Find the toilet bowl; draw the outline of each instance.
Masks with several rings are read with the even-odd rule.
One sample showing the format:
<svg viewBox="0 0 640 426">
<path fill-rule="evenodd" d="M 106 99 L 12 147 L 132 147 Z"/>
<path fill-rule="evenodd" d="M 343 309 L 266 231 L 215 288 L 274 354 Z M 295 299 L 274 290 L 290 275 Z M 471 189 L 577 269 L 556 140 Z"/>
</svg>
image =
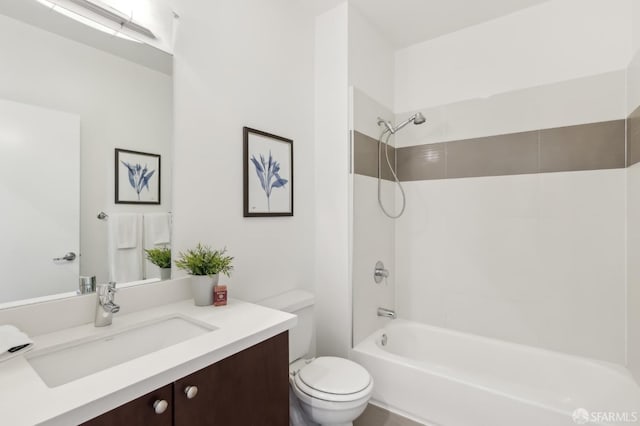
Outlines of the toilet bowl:
<svg viewBox="0 0 640 426">
<path fill-rule="evenodd" d="M 373 381 L 370 375 L 363 367 L 349 360 L 336 357 L 321 357 L 310 360 L 298 360 L 290 365 L 290 386 L 297 399 L 306 419 L 314 424 L 319 424 L 323 426 L 349 426 L 365 409 L 373 391 Z"/>
<path fill-rule="evenodd" d="M 260 305 L 296 314 L 299 322 L 289 333 L 290 422 L 292 426 L 349 426 L 364 411 L 373 392 L 373 378 L 363 367 L 352 361 L 336 357 L 322 357 L 307 359 L 314 352 L 313 345 L 314 324 L 313 317 L 314 295 L 302 290 L 293 290 L 271 298 L 260 301 Z"/>
</svg>

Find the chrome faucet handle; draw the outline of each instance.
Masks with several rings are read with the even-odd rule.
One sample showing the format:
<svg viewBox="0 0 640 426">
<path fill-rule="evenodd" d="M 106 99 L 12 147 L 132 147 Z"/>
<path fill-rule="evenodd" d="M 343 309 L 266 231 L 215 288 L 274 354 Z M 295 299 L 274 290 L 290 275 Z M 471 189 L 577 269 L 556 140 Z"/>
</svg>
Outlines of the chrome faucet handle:
<svg viewBox="0 0 640 426">
<path fill-rule="evenodd" d="M 384 278 L 385 282 L 389 276 L 389 272 L 388 270 L 384 268 L 384 264 L 380 261 L 379 261 L 375 263 L 374 276 L 374 280 L 377 284 L 381 283 Z"/>
<path fill-rule="evenodd" d="M 105 304 L 109 301 L 113 301 L 114 296 L 117 291 L 116 286 L 115 288 L 116 282 L 110 282 L 108 283 L 98 284 L 96 287 L 96 291 L 100 300 L 101 304 Z"/>
<path fill-rule="evenodd" d="M 120 306 L 114 302 L 114 298 L 116 291 L 115 282 L 110 282 L 108 283 L 99 284 L 96 289 L 97 296 L 96 301 L 96 308 L 94 325 L 98 327 L 109 326 L 112 322 L 112 315 L 120 311 Z"/>
<path fill-rule="evenodd" d="M 96 292 L 97 292 L 99 296 L 106 296 L 115 294 L 118 291 L 115 287 L 115 283 L 111 282 L 107 283 L 105 283 L 97 284 L 96 288 Z"/>
</svg>

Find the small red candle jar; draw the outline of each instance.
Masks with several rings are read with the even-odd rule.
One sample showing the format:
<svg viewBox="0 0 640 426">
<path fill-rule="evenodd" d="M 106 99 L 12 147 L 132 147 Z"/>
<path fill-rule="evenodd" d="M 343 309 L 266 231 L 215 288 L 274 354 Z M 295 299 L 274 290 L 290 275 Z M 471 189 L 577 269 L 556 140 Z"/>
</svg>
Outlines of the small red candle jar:
<svg viewBox="0 0 640 426">
<path fill-rule="evenodd" d="M 214 306 L 222 306 L 227 305 L 227 286 L 225 285 L 218 285 L 214 287 Z"/>
</svg>

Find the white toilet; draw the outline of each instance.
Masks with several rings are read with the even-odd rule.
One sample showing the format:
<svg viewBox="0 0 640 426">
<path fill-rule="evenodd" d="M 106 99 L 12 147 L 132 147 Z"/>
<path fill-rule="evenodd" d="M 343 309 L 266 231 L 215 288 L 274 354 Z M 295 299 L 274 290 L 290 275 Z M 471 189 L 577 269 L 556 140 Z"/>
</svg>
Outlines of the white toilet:
<svg viewBox="0 0 640 426">
<path fill-rule="evenodd" d="M 343 358 L 333 357 L 303 358 L 310 353 L 314 330 L 313 314 L 314 296 L 310 293 L 299 289 L 259 302 L 264 306 L 292 313 L 298 316 L 298 325 L 289 332 L 289 349 L 290 413 L 292 426 L 320 425 L 325 426 L 349 426 L 364 411 L 373 392 L 373 380 L 370 374 L 361 366 L 352 361 Z"/>
</svg>

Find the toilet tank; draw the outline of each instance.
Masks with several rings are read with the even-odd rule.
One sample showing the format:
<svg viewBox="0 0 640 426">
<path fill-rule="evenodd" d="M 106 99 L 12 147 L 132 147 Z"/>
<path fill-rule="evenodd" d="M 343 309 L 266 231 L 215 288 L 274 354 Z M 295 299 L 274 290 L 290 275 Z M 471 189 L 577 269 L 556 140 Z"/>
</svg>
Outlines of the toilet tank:
<svg viewBox="0 0 640 426">
<path fill-rule="evenodd" d="M 258 302 L 256 303 L 260 305 L 294 314 L 297 316 L 297 324 L 293 329 L 289 330 L 289 361 L 291 362 L 311 353 L 313 349 L 312 345 L 314 340 L 314 325 L 313 316 L 314 296 L 312 293 L 302 290 L 293 290 Z"/>
</svg>

